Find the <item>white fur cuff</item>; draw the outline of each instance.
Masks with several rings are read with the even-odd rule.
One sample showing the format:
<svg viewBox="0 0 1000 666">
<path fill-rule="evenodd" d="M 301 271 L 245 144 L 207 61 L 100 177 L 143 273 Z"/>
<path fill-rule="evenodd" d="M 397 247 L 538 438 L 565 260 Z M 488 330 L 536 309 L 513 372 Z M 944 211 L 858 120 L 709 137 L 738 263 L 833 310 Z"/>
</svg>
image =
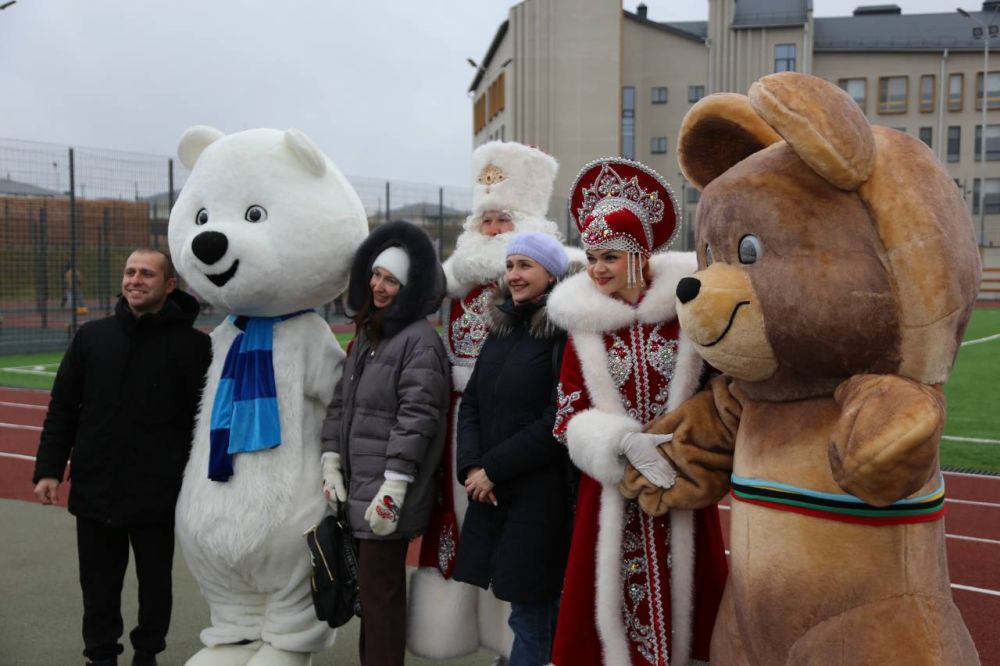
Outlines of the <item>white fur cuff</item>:
<svg viewBox="0 0 1000 666">
<path fill-rule="evenodd" d="M 618 484 L 624 477 L 625 461 L 620 455 L 619 444 L 623 436 L 630 432 L 640 431 L 642 427 L 640 423 L 624 415 L 612 414 L 596 409 L 589 409 L 579 413 L 569 421 L 566 437 L 569 455 L 576 466 L 591 477 L 604 484 Z"/>
</svg>

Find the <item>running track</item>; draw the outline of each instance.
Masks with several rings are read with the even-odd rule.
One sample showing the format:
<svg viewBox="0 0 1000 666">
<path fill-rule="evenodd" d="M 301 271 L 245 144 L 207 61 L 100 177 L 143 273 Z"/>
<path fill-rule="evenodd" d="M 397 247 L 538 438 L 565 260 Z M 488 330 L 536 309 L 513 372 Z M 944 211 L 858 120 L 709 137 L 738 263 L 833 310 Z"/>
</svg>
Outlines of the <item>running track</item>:
<svg viewBox="0 0 1000 666">
<path fill-rule="evenodd" d="M 1000 622 L 1000 477 L 946 473 L 948 493 L 947 533 L 948 557 L 954 596 L 978 648 L 984 666 L 1000 666 L 1000 632 L 996 628 Z M 34 456 L 49 397 L 48 392 L 0 388 L 0 498 L 33 501 L 31 479 Z M 728 531 L 728 506 L 722 506 L 723 529 Z M 64 486 L 60 488 L 60 503 L 64 506 L 68 489 Z"/>
</svg>

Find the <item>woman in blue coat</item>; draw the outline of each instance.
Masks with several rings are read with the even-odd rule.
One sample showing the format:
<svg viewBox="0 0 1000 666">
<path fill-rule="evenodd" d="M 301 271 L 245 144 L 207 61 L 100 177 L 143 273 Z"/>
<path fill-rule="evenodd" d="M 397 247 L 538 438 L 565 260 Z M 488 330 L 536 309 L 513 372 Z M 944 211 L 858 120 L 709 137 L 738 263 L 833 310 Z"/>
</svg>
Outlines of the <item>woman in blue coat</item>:
<svg viewBox="0 0 1000 666">
<path fill-rule="evenodd" d="M 467 386 L 458 417 L 457 473 L 471 499 L 461 533 L 454 579 L 491 589 L 498 599 L 512 602 L 509 624 L 515 636 L 510 666 L 548 664 L 572 523 L 571 467 L 564 447 L 551 435 L 557 409 L 556 392 L 566 334 L 547 319 L 545 303 L 550 288 L 567 272 L 568 260 L 562 245 L 550 235 L 528 232 L 513 235 L 508 243 L 505 277 L 490 310 L 491 327 Z"/>
</svg>

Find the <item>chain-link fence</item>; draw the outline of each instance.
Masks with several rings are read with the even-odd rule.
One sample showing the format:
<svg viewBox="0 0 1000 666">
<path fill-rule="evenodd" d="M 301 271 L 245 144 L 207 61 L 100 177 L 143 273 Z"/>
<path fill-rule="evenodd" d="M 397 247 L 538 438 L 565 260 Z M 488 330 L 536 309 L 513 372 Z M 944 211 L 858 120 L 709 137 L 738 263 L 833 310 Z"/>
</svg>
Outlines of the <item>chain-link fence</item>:
<svg viewBox="0 0 1000 666">
<path fill-rule="evenodd" d="M 166 248 L 169 211 L 188 173 L 180 163 L 168 157 L 0 139 L 0 317 L 0 355 L 62 350 L 82 322 L 112 314 L 120 290 L 122 269 L 129 253 L 138 246 Z M 426 230 L 445 258 L 452 252 L 471 202 L 471 188 L 347 177 L 360 195 L 372 227 L 391 219 L 406 219 Z M 320 310 L 332 324 L 345 321 L 340 303 L 331 303 Z M 205 310 L 197 324 L 209 329 L 221 321 L 222 314 Z"/>
</svg>

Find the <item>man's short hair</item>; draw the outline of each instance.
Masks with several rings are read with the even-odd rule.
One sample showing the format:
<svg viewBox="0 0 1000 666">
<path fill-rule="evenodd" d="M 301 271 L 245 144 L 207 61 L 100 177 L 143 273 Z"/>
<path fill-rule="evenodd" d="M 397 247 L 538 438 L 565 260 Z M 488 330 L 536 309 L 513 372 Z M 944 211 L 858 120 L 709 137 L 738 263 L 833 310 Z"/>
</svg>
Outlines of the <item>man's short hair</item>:
<svg viewBox="0 0 1000 666">
<path fill-rule="evenodd" d="M 168 252 L 161 249 L 145 246 L 134 249 L 131 254 L 137 253 L 148 254 L 159 254 L 163 259 L 164 276 L 165 280 L 173 278 L 177 278 L 177 274 L 171 258 Z"/>
</svg>

